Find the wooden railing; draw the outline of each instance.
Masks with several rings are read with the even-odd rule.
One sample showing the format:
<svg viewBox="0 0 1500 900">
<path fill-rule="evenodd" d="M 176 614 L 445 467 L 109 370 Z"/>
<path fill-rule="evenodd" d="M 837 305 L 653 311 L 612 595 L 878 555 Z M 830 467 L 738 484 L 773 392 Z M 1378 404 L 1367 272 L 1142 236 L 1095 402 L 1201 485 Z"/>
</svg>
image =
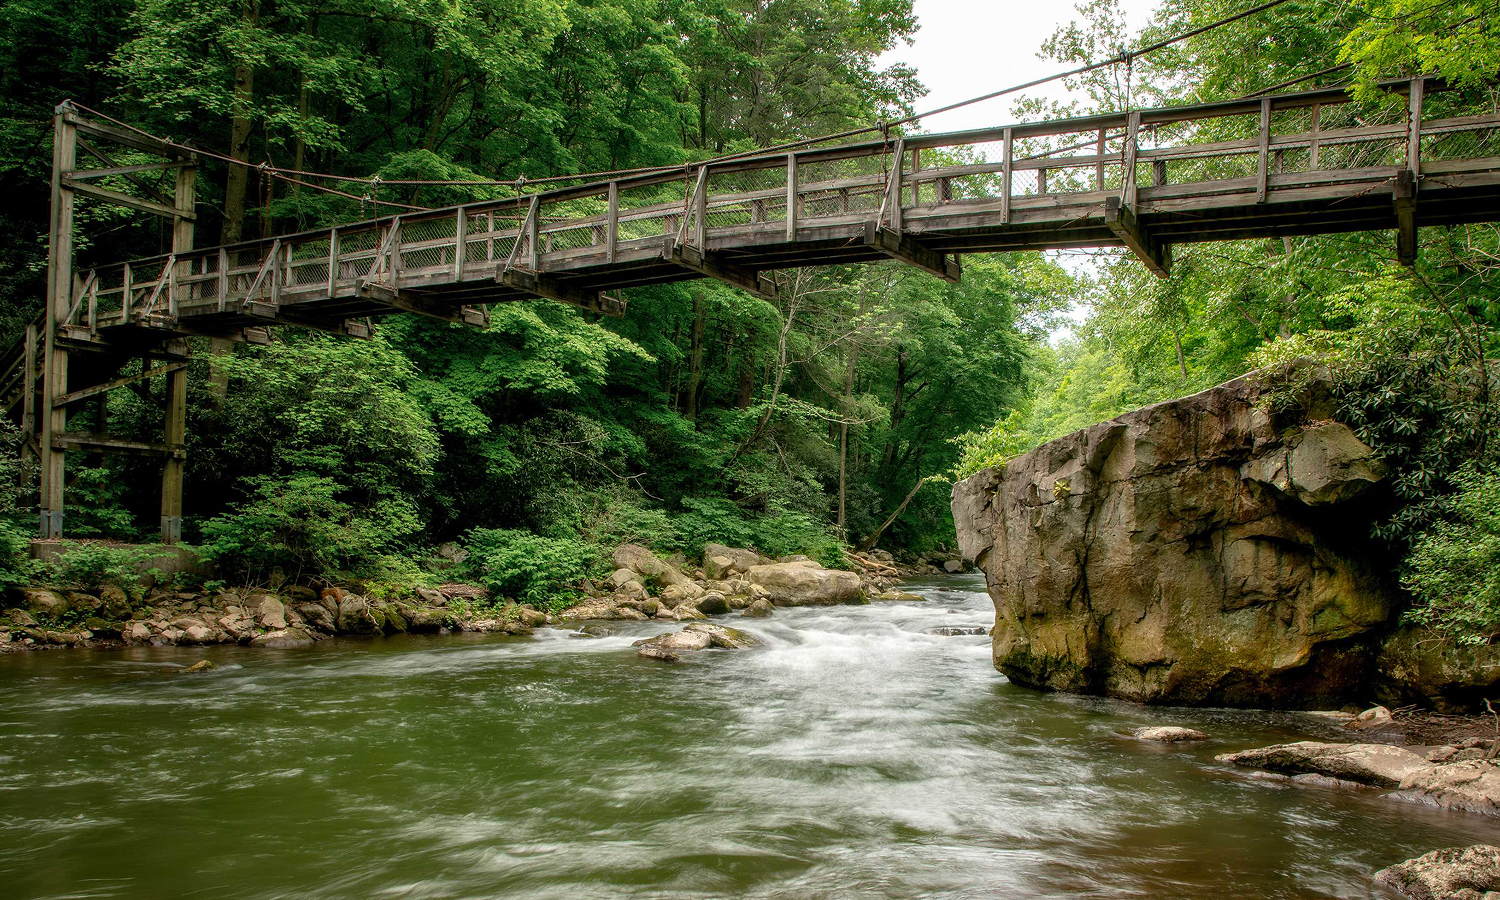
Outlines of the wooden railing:
<svg viewBox="0 0 1500 900">
<path fill-rule="evenodd" d="M 895 232 L 938 233 L 961 216 L 987 215 L 994 225 L 1066 219 L 1115 195 L 1124 206 L 1190 209 L 1238 196 L 1247 204 L 1265 203 L 1279 191 L 1332 189 L 1384 178 L 1401 169 L 1420 176 L 1472 169 L 1474 160 L 1500 159 L 1500 115 L 1424 118 L 1424 99 L 1437 85 L 1418 80 L 1387 85 L 1407 102 L 1370 113 L 1337 89 L 943 134 L 917 135 L 708 164 L 491 201 L 94 268 L 78 281 L 67 324 L 90 331 L 128 323 L 166 323 L 217 313 L 275 314 L 289 304 L 406 291 L 468 283 L 514 284 L 508 272 L 578 274 L 661 255 L 664 245 L 707 251 L 780 243 L 794 246 L 808 228 L 870 222 Z M 458 308 L 454 317 L 472 321 L 482 313 Z"/>
</svg>

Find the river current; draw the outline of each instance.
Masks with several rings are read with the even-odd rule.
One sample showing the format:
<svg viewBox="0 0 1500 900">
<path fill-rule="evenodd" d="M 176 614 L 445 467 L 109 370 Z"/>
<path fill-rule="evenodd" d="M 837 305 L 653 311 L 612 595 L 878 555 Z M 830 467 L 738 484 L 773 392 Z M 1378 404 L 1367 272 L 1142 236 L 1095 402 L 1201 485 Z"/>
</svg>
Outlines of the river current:
<svg viewBox="0 0 1500 900">
<path fill-rule="evenodd" d="M 1031 691 L 1011 685 L 990 666 L 987 636 L 932 636 L 934 627 L 992 624 L 993 613 L 977 576 L 912 583 L 928 602 L 778 610 L 772 619 L 732 620 L 765 641 L 761 650 L 701 652 L 674 666 L 635 658 L 631 641 L 676 627 L 673 623 L 609 623 L 613 633 L 596 639 L 540 628 L 535 638 L 460 636 L 327 641 L 308 651 L 142 649 L 15 654 L 0 658 L 0 889 L 5 898 L 348 898 L 557 898 L 1337 898 L 1390 896 L 1369 878 L 1374 869 L 1441 847 L 1500 839 L 1500 822 L 1383 800 L 1371 793 L 1296 787 L 1251 778 L 1213 761 L 1213 754 L 1285 740 L 1337 736 L 1335 725 L 1309 715 L 1153 708 Z M 1163 747 L 1127 738 L 1136 726 L 1179 723 L 1211 732 L 1212 743 Z M 206 656 L 221 667 L 200 676 L 169 671 Z"/>
</svg>

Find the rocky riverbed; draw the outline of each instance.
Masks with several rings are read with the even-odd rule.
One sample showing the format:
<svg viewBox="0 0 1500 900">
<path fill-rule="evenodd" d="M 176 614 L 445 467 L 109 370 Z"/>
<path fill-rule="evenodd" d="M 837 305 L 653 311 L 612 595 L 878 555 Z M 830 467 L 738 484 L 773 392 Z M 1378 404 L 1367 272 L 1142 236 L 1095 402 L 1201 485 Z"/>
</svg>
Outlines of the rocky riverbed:
<svg viewBox="0 0 1500 900">
<path fill-rule="evenodd" d="M 596 620 L 700 620 L 712 615 L 768 616 L 775 607 L 923 599 L 897 589 L 902 576 L 964 569 L 956 554 L 936 555 L 902 565 L 881 550 L 851 559 L 861 572 L 829 569 L 801 555 L 772 559 L 747 549 L 708 544 L 701 560 L 663 559 L 640 545 L 624 544 L 613 553 L 614 571 L 600 583 L 579 585 L 579 603 L 555 614 L 526 604 L 491 602 L 481 587 L 458 583 L 416 589 L 408 596 L 375 598 L 339 586 L 317 590 L 297 584 L 274 589 L 240 588 L 212 592 L 152 590 L 135 602 L 121 586 L 107 585 L 96 593 L 37 586 L 14 593 L 15 605 L 0 614 L 0 651 L 121 646 L 203 646 L 235 644 L 278 651 L 306 647 L 330 637 L 463 632 L 525 635 L 542 626 Z"/>
</svg>

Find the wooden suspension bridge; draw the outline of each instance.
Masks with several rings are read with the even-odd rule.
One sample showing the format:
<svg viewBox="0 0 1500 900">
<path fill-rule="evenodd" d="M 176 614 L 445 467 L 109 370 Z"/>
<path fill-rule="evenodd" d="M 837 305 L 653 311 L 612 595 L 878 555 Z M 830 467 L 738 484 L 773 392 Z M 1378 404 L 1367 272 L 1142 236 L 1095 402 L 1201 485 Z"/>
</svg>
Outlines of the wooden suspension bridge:
<svg viewBox="0 0 1500 900">
<path fill-rule="evenodd" d="M 1392 229 L 1401 261 L 1415 259 L 1417 226 L 1500 220 L 1500 114 L 1433 117 L 1442 84 L 1421 78 L 1382 85 L 1404 101 L 1370 113 L 1339 89 L 880 140 L 706 163 L 496 200 L 217 247 L 193 246 L 195 158 L 191 152 L 61 105 L 56 113 L 47 309 L 0 365 L 0 403 L 15 417 L 40 465 L 40 533 L 45 539 L 62 536 L 66 454 L 71 451 L 131 453 L 163 459 L 162 537 L 180 537 L 187 364 L 192 337 L 269 342 L 271 325 L 290 325 L 363 338 L 382 315 L 411 313 L 483 327 L 489 303 L 545 298 L 608 316 L 624 313 L 623 289 L 709 277 L 770 298 L 780 269 L 894 259 L 956 282 L 964 253 L 1124 246 L 1162 278 L 1170 274 L 1172 245 L 1180 243 Z M 125 206 L 172 221 L 172 253 L 87 268 L 74 263 L 74 208 L 79 198 Z M 104 433 L 104 394 L 165 375 L 163 440 L 123 441 Z M 69 431 L 69 415 L 93 402 L 95 431 Z M 175 190 L 162 191 L 149 178 L 175 174 Z"/>
</svg>

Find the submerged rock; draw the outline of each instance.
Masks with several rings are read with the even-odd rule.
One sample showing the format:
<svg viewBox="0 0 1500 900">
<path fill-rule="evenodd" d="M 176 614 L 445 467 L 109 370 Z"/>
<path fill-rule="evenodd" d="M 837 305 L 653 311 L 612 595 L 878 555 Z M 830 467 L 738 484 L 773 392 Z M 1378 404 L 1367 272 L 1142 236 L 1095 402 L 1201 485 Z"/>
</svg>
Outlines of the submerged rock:
<svg viewBox="0 0 1500 900">
<path fill-rule="evenodd" d="M 1184 727 L 1170 726 L 1155 726 L 1136 729 L 1133 735 L 1138 740 L 1168 743 L 1199 741 L 1208 740 L 1210 736 L 1205 733 L 1197 730 Z"/>
<path fill-rule="evenodd" d="M 1219 755 L 1216 760 L 1236 765 L 1255 767 L 1290 775 L 1310 773 L 1377 787 L 1398 788 L 1407 776 L 1433 768 L 1424 756 L 1402 747 L 1380 744 L 1344 744 L 1304 741 Z"/>
<path fill-rule="evenodd" d="M 180 670 L 180 674 L 188 674 L 205 672 L 218 668 L 216 664 L 206 659 L 202 659 Z"/>
<path fill-rule="evenodd" d="M 871 599 L 880 601 L 919 602 L 923 602 L 927 599 L 922 595 L 906 591 L 892 590 L 887 590 L 874 595 Z"/>
<path fill-rule="evenodd" d="M 741 630 L 725 626 L 703 622 L 695 622 L 688 625 L 684 632 L 707 635 L 712 646 L 724 649 L 745 649 L 759 646 L 759 640 Z"/>
<path fill-rule="evenodd" d="M 677 653 L 654 646 L 641 646 L 637 652 L 637 656 L 641 658 L 655 660 L 663 662 L 681 662 L 681 657 Z"/>
<path fill-rule="evenodd" d="M 1500 891 L 1500 848 L 1490 845 L 1474 845 L 1469 847 L 1438 850 L 1384 869 L 1375 874 L 1376 880 L 1391 886 L 1413 900 L 1478 900 L 1493 896 L 1490 892 Z"/>
<path fill-rule="evenodd" d="M 984 635 L 988 633 L 988 629 L 982 626 L 947 626 L 933 629 L 928 633 L 939 636 L 973 636 Z"/>
</svg>

